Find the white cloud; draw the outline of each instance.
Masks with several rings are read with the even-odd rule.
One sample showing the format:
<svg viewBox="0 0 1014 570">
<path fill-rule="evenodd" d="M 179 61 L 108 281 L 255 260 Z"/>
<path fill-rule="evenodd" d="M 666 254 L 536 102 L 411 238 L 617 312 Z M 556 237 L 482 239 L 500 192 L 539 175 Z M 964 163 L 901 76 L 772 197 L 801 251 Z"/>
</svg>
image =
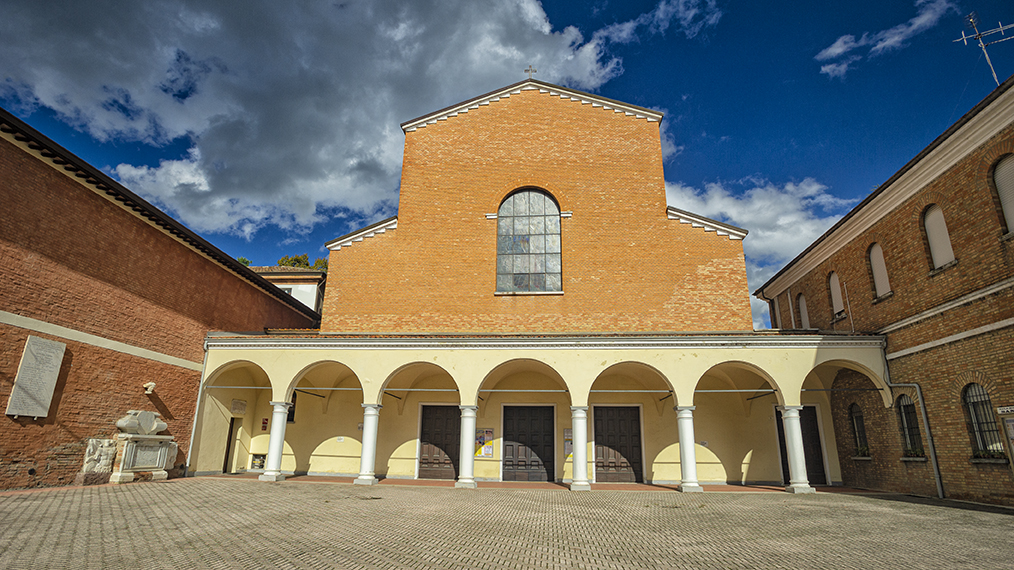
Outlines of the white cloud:
<svg viewBox="0 0 1014 570">
<path fill-rule="evenodd" d="M 889 51 L 905 48 L 909 39 L 933 27 L 949 12 L 958 12 L 958 6 L 951 0 L 916 0 L 917 15 L 906 22 L 875 33 L 864 33 L 858 40 L 851 34 L 840 36 L 834 43 L 818 53 L 814 59 L 818 61 L 832 60 L 844 56 L 855 49 L 870 46 L 866 57 L 874 57 Z M 852 55 L 842 61 L 821 65 L 820 72 L 832 78 L 843 78 L 852 64 L 863 57 Z"/>
<path fill-rule="evenodd" d="M 610 54 L 610 46 L 673 30 L 691 39 L 722 17 L 713 0 L 663 0 L 647 14 L 584 35 L 573 26 L 554 30 L 538 0 L 421 0 L 409 3 L 390 0 L 290 4 L 266 1 L 185 3 L 181 0 L 69 3 L 54 11 L 47 3 L 15 0 L 0 20 L 0 94 L 24 107 L 45 106 L 97 140 L 140 141 L 158 146 L 185 136 L 193 143 L 188 155 L 153 166 L 117 165 L 112 171 L 127 185 L 199 231 L 229 232 L 248 236 L 271 224 L 298 233 L 331 216 L 372 219 L 393 213 L 397 200 L 404 137 L 397 125 L 422 114 L 517 81 L 530 63 L 539 70 L 537 78 L 591 91 L 622 73 L 622 60 Z"/>
<path fill-rule="evenodd" d="M 702 190 L 679 183 L 667 183 L 666 192 L 669 205 L 746 229 L 750 232 L 744 242 L 748 283 L 751 293 L 773 275 L 779 268 L 792 259 L 836 222 L 856 202 L 838 198 L 827 191 L 827 187 L 812 178 L 778 185 L 759 177 L 750 177 L 739 181 L 707 183 Z M 767 304 L 751 296 L 751 304 L 755 328 L 767 328 Z"/>
</svg>

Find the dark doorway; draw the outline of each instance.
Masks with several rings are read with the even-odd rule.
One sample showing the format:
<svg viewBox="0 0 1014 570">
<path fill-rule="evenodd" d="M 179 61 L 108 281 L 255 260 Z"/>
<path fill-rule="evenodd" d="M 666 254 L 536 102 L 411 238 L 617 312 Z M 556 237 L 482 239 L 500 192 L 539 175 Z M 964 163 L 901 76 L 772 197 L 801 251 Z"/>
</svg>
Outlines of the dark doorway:
<svg viewBox="0 0 1014 570">
<path fill-rule="evenodd" d="M 550 406 L 504 406 L 503 481 L 555 481 L 554 464 L 554 408 Z"/>
<path fill-rule="evenodd" d="M 810 485 L 827 485 L 827 479 L 823 461 L 823 454 L 817 417 L 816 406 L 804 406 L 800 411 L 800 425 L 803 442 L 804 454 L 808 480 Z M 783 481 L 786 485 L 790 480 L 781 410 L 776 412 L 776 420 L 781 456 L 781 464 Z"/>
<path fill-rule="evenodd" d="M 223 468 L 223 473 L 227 474 L 233 472 L 231 465 L 232 463 L 233 447 L 236 437 L 237 431 L 237 427 L 242 425 L 242 418 L 231 417 L 230 420 L 230 424 L 228 432 L 228 438 L 226 444 L 225 454 Z"/>
<path fill-rule="evenodd" d="M 603 407 L 595 406 L 594 411 L 595 464 L 595 482 L 642 482 L 642 457 L 639 407 Z"/>
<path fill-rule="evenodd" d="M 419 478 L 432 479 L 455 479 L 459 463 L 460 445 L 460 412 L 457 406 L 423 406 L 422 410 Z"/>
</svg>

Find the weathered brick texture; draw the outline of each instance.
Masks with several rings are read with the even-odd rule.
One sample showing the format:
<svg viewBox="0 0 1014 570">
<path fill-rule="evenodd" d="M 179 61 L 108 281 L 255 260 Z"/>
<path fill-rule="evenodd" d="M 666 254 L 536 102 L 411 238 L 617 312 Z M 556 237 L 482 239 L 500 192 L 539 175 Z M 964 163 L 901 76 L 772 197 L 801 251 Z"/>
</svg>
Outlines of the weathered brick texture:
<svg viewBox="0 0 1014 570">
<path fill-rule="evenodd" d="M 752 330 L 742 242 L 667 218 L 658 124 L 536 91 L 526 91 L 406 134 L 398 228 L 331 253 L 322 332 L 536 332 Z M 562 219 L 563 296 L 496 296 L 496 220 L 484 216 L 497 211 L 502 200 L 513 190 L 530 186 L 546 190 L 574 217 Z"/>
</svg>

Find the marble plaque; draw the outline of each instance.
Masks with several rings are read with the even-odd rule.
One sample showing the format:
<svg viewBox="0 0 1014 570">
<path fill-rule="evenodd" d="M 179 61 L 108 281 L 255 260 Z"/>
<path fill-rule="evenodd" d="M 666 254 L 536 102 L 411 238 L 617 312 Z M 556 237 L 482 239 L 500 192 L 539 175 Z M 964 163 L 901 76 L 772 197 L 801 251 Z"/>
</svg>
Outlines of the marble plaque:
<svg viewBox="0 0 1014 570">
<path fill-rule="evenodd" d="M 165 463 L 165 459 L 160 452 L 165 447 L 156 445 L 137 445 L 134 450 L 133 461 L 129 468 L 136 470 L 140 470 L 149 469 L 154 470 L 159 469 L 163 469 Z"/>
<path fill-rule="evenodd" d="M 231 403 L 231 413 L 235 415 L 239 415 L 241 416 L 246 414 L 247 404 L 246 400 L 237 399 L 233 399 Z"/>
<path fill-rule="evenodd" d="M 27 340 L 6 410 L 6 415 L 15 416 L 47 417 L 50 407 L 66 347 L 64 343 L 49 340 L 30 335 Z"/>
</svg>

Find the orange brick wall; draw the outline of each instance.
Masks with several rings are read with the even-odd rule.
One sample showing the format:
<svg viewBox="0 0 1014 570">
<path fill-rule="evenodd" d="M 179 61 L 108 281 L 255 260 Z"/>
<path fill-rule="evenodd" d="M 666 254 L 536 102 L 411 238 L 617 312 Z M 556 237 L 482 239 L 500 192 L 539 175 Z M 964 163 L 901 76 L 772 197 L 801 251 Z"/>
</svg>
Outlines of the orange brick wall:
<svg viewBox="0 0 1014 570">
<path fill-rule="evenodd" d="M 209 330 L 259 331 L 266 327 L 310 327 L 313 323 L 306 317 L 243 280 L 9 142 L 0 139 L 0 310 L 31 318 L 198 363 L 203 362 L 203 339 Z M 0 406 L 6 407 L 28 333 L 68 344 L 57 393 L 47 419 L 2 417 L 0 428 L 0 488 L 67 484 L 80 469 L 87 438 L 112 436 L 116 431 L 114 422 L 132 408 L 161 412 L 181 449 L 179 464 L 185 458 L 200 376 L 198 372 L 0 324 Z M 155 397 L 143 395 L 142 383 L 156 381 Z"/>
<path fill-rule="evenodd" d="M 752 330 L 742 243 L 667 218 L 658 124 L 531 90 L 522 92 L 407 134 L 397 229 L 331 253 L 322 332 L 539 332 Z M 534 186 L 548 191 L 574 217 L 562 219 L 563 295 L 496 295 L 496 220 L 484 216 L 496 212 L 503 198 L 518 187 Z"/>
<path fill-rule="evenodd" d="M 1001 158 L 1014 151 L 1014 125 L 1008 126 L 790 287 L 797 326 L 800 322 L 796 294 L 805 293 L 811 327 L 846 331 L 871 332 L 1014 276 L 1014 242 L 1007 233 L 991 179 L 991 169 Z M 948 497 L 1014 504 L 1014 476 L 1009 465 L 972 463 L 973 446 L 961 399 L 961 388 L 973 381 L 985 386 L 994 406 L 1014 405 L 1014 330 L 1009 327 L 888 361 L 892 382 L 921 384 L 941 465 L 945 492 Z M 876 397 L 863 393 L 836 393 L 832 400 L 840 457 L 849 457 L 852 437 L 847 421 L 847 406 L 853 401 L 863 401 L 873 462 L 842 461 L 844 484 L 932 495 L 936 490 L 928 487 L 929 466 L 901 465 L 902 448 L 895 408 L 885 410 Z M 886 334 L 888 354 L 1014 317 L 1014 290 L 1008 288 Z M 957 264 L 934 272 L 922 226 L 922 215 L 932 203 L 942 208 Z M 877 300 L 867 251 L 875 241 L 883 248 L 892 294 Z M 832 270 L 848 288 L 848 318 L 833 324 L 827 278 Z M 787 291 L 778 296 L 783 326 L 791 329 Z"/>
</svg>

